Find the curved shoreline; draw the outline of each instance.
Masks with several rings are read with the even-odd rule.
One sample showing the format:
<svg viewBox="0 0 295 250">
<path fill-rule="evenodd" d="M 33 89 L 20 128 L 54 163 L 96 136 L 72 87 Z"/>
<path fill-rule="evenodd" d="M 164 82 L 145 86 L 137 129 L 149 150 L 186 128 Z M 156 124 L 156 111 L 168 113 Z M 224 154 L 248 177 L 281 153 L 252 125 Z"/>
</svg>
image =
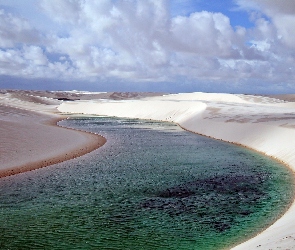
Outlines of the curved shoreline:
<svg viewBox="0 0 295 250">
<path fill-rule="evenodd" d="M 263 152 L 247 146 L 238 143 L 226 141 L 226 140 L 214 138 L 214 137 L 203 134 L 189 130 L 177 123 L 176 123 L 179 127 L 186 131 L 203 136 L 216 140 L 218 140 L 229 143 L 235 145 L 239 147 L 242 147 L 247 149 L 258 153 L 270 158 L 274 161 L 278 162 L 279 164 L 283 165 L 291 171 L 293 175 L 293 186 L 294 184 L 293 193 L 293 197 L 289 204 L 286 207 L 282 213 L 277 218 L 273 220 L 273 222 L 269 224 L 269 226 L 265 228 L 261 231 L 240 242 L 236 242 L 238 243 L 230 249 L 240 249 L 241 246 L 243 250 L 243 244 L 247 244 L 247 242 L 262 234 L 262 233 L 274 224 L 284 216 L 295 203 L 295 171 L 293 167 L 281 160 L 272 156 L 267 155 Z"/>
<path fill-rule="evenodd" d="M 68 117 L 64 118 L 63 116 L 58 118 L 51 118 L 50 120 L 46 120 L 45 124 L 48 126 L 53 126 L 68 130 L 74 131 L 88 138 L 89 142 L 85 143 L 86 148 L 81 149 L 80 146 L 77 150 L 48 159 L 44 159 L 43 161 L 35 162 L 29 165 L 25 165 L 16 167 L 10 170 L 4 171 L 0 171 L 0 178 L 3 177 L 16 174 L 25 172 L 48 166 L 78 157 L 88 153 L 100 147 L 106 142 L 105 138 L 99 135 L 90 132 L 86 132 L 79 130 L 58 125 L 58 121 L 59 122 L 63 120 L 68 119 Z M 192 133 L 197 134 L 211 138 L 216 140 L 216 138 L 199 133 L 189 130 L 177 123 L 174 123 L 184 130 Z M 253 150 L 257 152 L 262 153 L 254 149 L 240 144 L 232 143 L 233 144 L 247 148 Z M 272 157 L 270 157 L 284 164 L 285 166 L 291 168 L 288 165 Z M 293 203 L 292 202 L 285 212 L 287 212 Z M 252 238 L 257 237 L 254 234 Z M 217 139 L 217 140 L 225 141 L 221 139 Z M 262 232 L 258 233 L 259 236 L 264 230 Z M 238 243 L 243 245 L 243 242 Z M 101 140 L 104 142 L 101 144 Z M 246 243 L 249 239 L 245 241 Z M 283 213 L 281 217 L 284 215 Z M 276 222 L 272 223 L 273 224 Z"/>
<path fill-rule="evenodd" d="M 70 103 L 64 103 L 59 106 L 58 110 L 62 112 L 73 113 L 93 114 L 120 117 L 124 117 L 174 122 L 189 131 L 249 148 L 281 162 L 295 172 L 295 121 L 294 117 L 295 109 L 295 103 L 283 103 L 275 99 L 259 96 L 224 94 L 194 93 L 185 93 L 138 100 L 115 101 L 109 100 L 100 101 L 98 100 L 89 102 L 83 101 L 77 101 Z M 270 249 L 274 248 L 295 249 L 295 199 L 287 211 L 276 221 L 262 232 L 247 241 L 232 248 L 233 249 Z"/>
<path fill-rule="evenodd" d="M 170 95 L 139 100 L 132 100 L 114 101 L 110 100 L 78 101 L 64 103 L 58 107 L 59 112 L 72 113 L 96 114 L 100 115 L 169 121 L 179 124 L 188 131 L 239 145 L 257 151 L 282 163 L 295 172 L 295 121 L 293 117 L 295 112 L 295 103 L 280 103 L 266 97 L 223 94 L 189 93 L 185 94 Z M 258 235 L 232 249 L 253 249 L 257 247 L 264 249 L 276 248 L 295 249 L 295 199 L 287 211 L 269 227 Z M 38 123 L 51 131 L 53 127 L 65 131 L 70 131 L 84 140 L 80 145 L 87 145 L 88 137 L 79 131 L 73 131 L 53 125 Z M 79 149 L 71 147 L 60 138 L 59 139 L 67 147 L 67 151 L 58 152 L 62 159 L 56 159 L 56 163 L 64 160 L 68 153 L 76 150 L 79 155 Z M 52 164 L 56 152 L 49 152 L 48 157 L 43 163 L 47 166 Z M 35 162 L 28 162 L 20 168 L 21 172 L 29 170 L 27 166 L 32 166 Z M 48 120 L 48 112 L 43 112 L 47 116 L 40 121 Z M 62 119 L 51 115 L 51 122 L 55 119 Z M 21 164 L 11 164 L 10 169 L 14 166 L 21 166 Z M 38 128 L 38 124 L 34 123 L 34 128 Z M 25 124 L 19 123 L 19 125 L 30 125 L 29 123 Z M 0 173 L 2 167 L 0 158 Z M 34 108 L 36 112 L 40 107 Z M 16 174 L 11 172 L 6 175 Z M 7 126 L 9 129 L 10 121 Z M 17 102 L 16 106 L 20 107 Z"/>
<path fill-rule="evenodd" d="M 5 121 L 8 125 L 3 128 L 5 124 L 3 121 L 2 128 L 5 132 L 8 128 L 10 133 L 14 131 L 16 135 L 10 134 L 10 137 L 6 138 L 4 134 L 1 137 L 3 145 L 11 144 L 10 148 L 14 149 L 9 152 L 1 152 L 3 157 L 7 154 L 6 158 L 11 158 L 11 161 L 7 160 L 2 163 L 0 171 L 0 178 L 45 167 L 81 156 L 91 152 L 97 149 L 106 143 L 106 139 L 98 134 L 68 128 L 58 125 L 59 121 L 66 119 L 66 117 L 57 116 L 39 115 L 35 117 L 33 112 L 19 109 L 19 113 L 25 113 L 31 121 L 25 121 L 23 124 L 20 120 L 15 122 Z M 17 133 L 23 133 L 23 138 L 19 143 L 17 140 Z M 50 137 L 52 137 L 51 143 L 47 143 L 45 140 Z M 18 160 L 18 153 L 12 154 L 14 150 L 21 152 Z M 38 148 L 34 148 L 34 144 L 38 144 Z M 14 109 L 12 106 L 6 109 Z M 50 134 L 45 136 L 48 130 Z M 30 131 L 29 126 L 34 130 Z M 20 163 L 23 159 L 24 163 Z M 32 117 L 29 116 L 31 112 Z M 22 129 L 23 127 L 23 131 L 18 131 Z M 56 142 L 53 140 L 58 139 Z"/>
</svg>

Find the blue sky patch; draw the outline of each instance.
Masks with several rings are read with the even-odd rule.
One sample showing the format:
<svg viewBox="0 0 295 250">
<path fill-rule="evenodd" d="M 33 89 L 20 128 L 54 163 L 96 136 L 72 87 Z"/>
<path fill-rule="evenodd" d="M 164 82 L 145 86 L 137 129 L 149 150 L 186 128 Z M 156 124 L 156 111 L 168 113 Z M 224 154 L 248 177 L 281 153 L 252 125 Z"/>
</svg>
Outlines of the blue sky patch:
<svg viewBox="0 0 295 250">
<path fill-rule="evenodd" d="M 189 16 L 191 13 L 204 11 L 213 12 L 219 12 L 229 17 L 232 27 L 241 26 L 246 28 L 250 28 L 254 26 L 254 22 L 250 21 L 249 12 L 238 9 L 234 1 L 230 0 L 217 1 L 215 0 L 171 0 L 170 7 L 171 15 L 174 16 L 182 15 Z"/>
</svg>

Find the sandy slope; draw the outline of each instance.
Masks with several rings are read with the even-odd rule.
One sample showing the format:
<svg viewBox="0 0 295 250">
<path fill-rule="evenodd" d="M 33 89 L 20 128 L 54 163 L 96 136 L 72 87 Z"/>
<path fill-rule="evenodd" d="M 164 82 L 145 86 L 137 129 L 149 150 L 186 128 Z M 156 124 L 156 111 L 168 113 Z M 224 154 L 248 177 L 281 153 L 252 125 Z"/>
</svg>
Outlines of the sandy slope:
<svg viewBox="0 0 295 250">
<path fill-rule="evenodd" d="M 249 147 L 281 160 L 295 170 L 295 103 L 264 96 L 239 95 L 223 94 L 190 93 L 184 94 L 148 97 L 137 100 L 123 100 L 119 101 L 109 100 L 99 100 L 66 102 L 62 103 L 58 108 L 61 112 L 93 114 L 146 119 L 151 119 L 175 122 L 187 130 Z M 234 248 L 235 249 L 295 249 L 295 202 L 286 214 L 274 224 L 262 233 L 254 238 Z"/>
<path fill-rule="evenodd" d="M 59 102 L 47 98 L 39 97 L 33 97 L 22 92 L 16 93 L 0 93 L 0 177 L 18 173 L 50 165 L 82 155 L 91 151 L 97 148 L 105 142 L 105 139 L 97 135 L 91 134 L 84 132 L 63 128 L 56 126 L 56 122 L 67 117 L 54 114 L 57 113 L 56 106 Z"/>
<path fill-rule="evenodd" d="M 77 157 L 87 153 L 97 148 L 105 143 L 105 139 L 101 136 L 59 127 L 55 124 L 60 120 L 68 116 L 62 116 L 57 109 L 58 105 L 65 101 L 107 99 L 111 100 L 132 99 L 139 99 L 148 96 L 162 95 L 158 93 L 131 93 L 111 92 L 107 93 L 103 92 L 59 91 L 43 91 L 21 90 L 0 90 L 0 177 L 14 174 L 46 166 Z"/>
</svg>

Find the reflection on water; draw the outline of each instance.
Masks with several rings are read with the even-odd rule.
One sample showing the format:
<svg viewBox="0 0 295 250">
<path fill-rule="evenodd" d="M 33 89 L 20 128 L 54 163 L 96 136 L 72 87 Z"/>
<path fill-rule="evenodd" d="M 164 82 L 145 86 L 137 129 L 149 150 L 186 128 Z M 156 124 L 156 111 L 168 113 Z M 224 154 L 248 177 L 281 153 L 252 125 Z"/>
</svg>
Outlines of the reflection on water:
<svg viewBox="0 0 295 250">
<path fill-rule="evenodd" d="M 287 208 L 281 204 L 289 204 L 293 194 L 292 176 L 289 170 L 275 162 L 258 154 L 237 146 L 207 138 L 184 131 L 172 124 L 135 120 L 119 120 L 111 118 L 83 118 L 63 121 L 63 125 L 100 133 L 108 139 L 107 143 L 101 148 L 83 157 L 42 169 L 6 178 L 0 179 L 0 249 L 212 249 L 225 248 L 254 234 L 267 226 Z"/>
</svg>

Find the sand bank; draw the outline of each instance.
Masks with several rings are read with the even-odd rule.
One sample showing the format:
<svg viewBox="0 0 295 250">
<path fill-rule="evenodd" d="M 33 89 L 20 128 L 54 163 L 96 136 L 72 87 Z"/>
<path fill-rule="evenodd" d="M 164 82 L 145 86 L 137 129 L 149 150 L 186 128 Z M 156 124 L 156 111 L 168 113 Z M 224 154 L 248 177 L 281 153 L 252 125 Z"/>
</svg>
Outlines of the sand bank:
<svg viewBox="0 0 295 250">
<path fill-rule="evenodd" d="M 143 98 L 139 100 L 123 100 L 119 101 L 109 100 L 99 100 L 66 102 L 62 103 L 58 108 L 61 112 L 92 114 L 145 119 L 150 119 L 164 121 L 169 121 L 177 123 L 182 127 L 190 131 L 226 141 L 239 144 L 253 149 L 275 158 L 285 163 L 295 172 L 295 103 L 267 97 L 244 95 L 218 94 L 191 93 L 189 94 L 182 94 Z M 284 249 L 295 249 L 295 203 L 293 203 L 289 210 L 277 221 L 270 227 L 260 234 L 244 243 L 237 246 L 233 249 L 275 249 L 279 248 Z"/>
<path fill-rule="evenodd" d="M 34 103 L 27 100 L 25 101 L 21 98 L 2 98 L 0 100 L 0 138 L 1 142 L 0 147 L 0 177 L 6 176 L 51 165 L 57 163 L 80 156 L 92 151 L 105 143 L 105 139 L 99 135 L 78 131 L 57 126 L 57 122 L 66 118 L 66 116 L 56 115 L 55 106 L 50 106 L 46 104 Z"/>
</svg>

